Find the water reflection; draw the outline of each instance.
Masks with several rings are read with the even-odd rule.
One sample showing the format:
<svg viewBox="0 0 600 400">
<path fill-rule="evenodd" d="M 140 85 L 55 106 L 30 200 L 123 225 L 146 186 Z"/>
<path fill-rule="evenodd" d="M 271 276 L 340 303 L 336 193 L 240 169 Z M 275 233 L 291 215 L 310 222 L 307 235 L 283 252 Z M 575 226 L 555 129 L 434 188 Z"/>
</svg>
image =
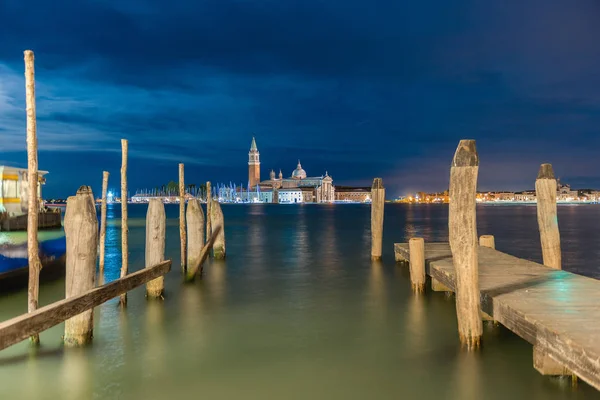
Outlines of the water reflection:
<svg viewBox="0 0 600 400">
<path fill-rule="evenodd" d="M 66 349 L 63 359 L 61 375 L 63 387 L 68 388 L 63 399 L 69 399 L 76 400 L 92 398 L 91 373 L 90 369 L 88 349 L 84 348 L 72 348 Z"/>
<path fill-rule="evenodd" d="M 219 260 L 211 260 L 206 281 L 203 286 L 208 290 L 211 300 L 211 304 L 214 308 L 214 311 L 220 309 L 224 305 L 227 294 L 227 265 L 225 261 Z"/>
<path fill-rule="evenodd" d="M 368 316 L 371 323 L 384 323 L 386 319 L 388 303 L 386 289 L 386 281 L 381 261 L 372 261 L 368 282 Z"/>
<path fill-rule="evenodd" d="M 205 295 L 207 282 L 204 280 L 196 280 L 195 282 L 183 285 L 180 289 L 180 297 L 179 306 L 181 314 L 190 316 L 190 318 L 182 318 L 180 321 L 180 329 L 186 337 L 189 335 L 199 335 L 201 331 L 202 323 L 206 316 L 210 311 L 206 303 Z M 187 337 L 182 340 L 187 340 Z"/>
<path fill-rule="evenodd" d="M 480 374 L 482 366 L 481 367 L 482 359 L 481 361 L 482 354 L 475 352 L 469 352 L 463 351 L 458 353 L 454 369 L 455 373 L 453 377 L 450 391 L 453 395 L 452 398 L 459 399 L 482 399 L 488 397 L 483 391 L 483 387 Z"/>
<path fill-rule="evenodd" d="M 162 375 L 165 364 L 165 358 L 167 349 L 165 337 L 165 305 L 163 301 L 154 299 L 146 301 L 145 336 L 146 340 L 142 342 L 144 353 L 144 360 L 143 364 L 144 372 L 144 377 L 153 379 Z"/>
<path fill-rule="evenodd" d="M 428 335 L 426 300 L 426 294 L 411 294 L 408 298 L 407 302 L 406 323 L 407 347 L 410 349 L 423 349 L 427 348 L 428 344 L 427 342 L 429 338 Z"/>
<path fill-rule="evenodd" d="M 339 252 L 337 238 L 335 223 L 335 219 L 328 216 L 322 224 L 322 232 L 320 236 L 320 247 L 319 258 L 324 267 L 325 276 L 331 277 L 337 274 L 343 267 L 339 261 L 340 257 Z"/>
</svg>

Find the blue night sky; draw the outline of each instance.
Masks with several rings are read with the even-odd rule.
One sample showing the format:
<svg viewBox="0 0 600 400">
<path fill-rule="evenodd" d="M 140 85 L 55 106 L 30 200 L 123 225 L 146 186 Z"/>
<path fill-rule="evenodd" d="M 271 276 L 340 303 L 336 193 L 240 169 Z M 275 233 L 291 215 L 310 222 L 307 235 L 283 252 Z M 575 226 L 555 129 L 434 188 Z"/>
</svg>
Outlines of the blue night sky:
<svg viewBox="0 0 600 400">
<path fill-rule="evenodd" d="M 33 49 L 36 56 L 36 83 L 40 169 L 49 170 L 46 197 L 71 195 L 82 184 L 92 185 L 98 195 L 103 169 L 111 172 L 110 188 L 119 188 L 120 138 L 130 139 L 129 188 L 153 187 L 177 179 L 178 162 L 186 163 L 186 183 L 199 183 L 207 180 L 247 182 L 247 153 L 254 132 L 261 155 L 263 180 L 272 167 L 289 177 L 299 158 L 309 175 L 322 175 L 327 170 L 337 184 L 369 185 L 375 175 L 383 177 L 390 197 L 416 190 L 443 190 L 447 187 L 450 160 L 460 138 L 476 138 L 481 159 L 479 186 L 480 190 L 531 189 L 541 162 L 552 162 L 557 175 L 575 187 L 600 187 L 600 45 L 600 2 L 588 0 L 420 1 L 192 0 L 1 0 L 0 9 L 0 164 L 26 166 L 23 49 Z"/>
</svg>

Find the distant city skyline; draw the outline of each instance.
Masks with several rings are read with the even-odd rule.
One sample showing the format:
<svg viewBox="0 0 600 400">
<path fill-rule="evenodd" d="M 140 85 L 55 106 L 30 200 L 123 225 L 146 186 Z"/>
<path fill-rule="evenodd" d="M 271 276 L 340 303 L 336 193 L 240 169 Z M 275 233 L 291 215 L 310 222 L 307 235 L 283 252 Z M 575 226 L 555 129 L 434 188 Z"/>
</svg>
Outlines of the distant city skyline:
<svg viewBox="0 0 600 400">
<path fill-rule="evenodd" d="M 294 168 L 289 163 L 299 158 L 313 171 L 329 171 L 338 185 L 368 186 L 374 177 L 382 177 L 390 198 L 420 190 L 437 191 L 447 186 L 450 162 L 459 139 L 476 139 L 481 160 L 479 190 L 525 190 L 532 187 L 540 163 L 551 162 L 557 175 L 575 187 L 600 188 L 600 134 L 600 65 L 598 3 L 585 0 L 578 3 L 535 0 L 520 2 L 407 2 L 377 1 L 365 12 L 365 2 L 348 0 L 343 8 L 333 2 L 225 2 L 219 1 L 162 3 L 148 0 L 132 2 L 62 0 L 58 14 L 54 2 L 8 0 L 0 3 L 0 121 L 0 164 L 26 166 L 23 50 L 32 49 L 36 55 L 37 105 L 40 168 L 50 171 L 44 193 L 52 197 L 72 195 L 84 183 L 99 193 L 103 170 L 110 171 L 110 187 L 118 187 L 121 137 L 130 140 L 129 187 L 142 188 L 177 179 L 177 163 L 184 162 L 189 181 L 246 181 L 248 141 L 254 135 L 259 139 L 265 168 Z"/>
</svg>

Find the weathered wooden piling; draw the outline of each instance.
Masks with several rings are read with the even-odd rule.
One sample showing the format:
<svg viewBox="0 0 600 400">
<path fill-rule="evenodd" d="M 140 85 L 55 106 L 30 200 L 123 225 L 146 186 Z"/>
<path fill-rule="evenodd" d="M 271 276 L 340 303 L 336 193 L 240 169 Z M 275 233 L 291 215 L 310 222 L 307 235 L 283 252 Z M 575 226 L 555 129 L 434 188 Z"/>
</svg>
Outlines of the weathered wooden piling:
<svg viewBox="0 0 600 400">
<path fill-rule="evenodd" d="M 148 206 L 146 221 L 145 267 L 150 268 L 164 261 L 166 230 L 166 216 L 164 204 L 161 199 L 150 199 Z M 160 276 L 153 280 L 149 281 L 146 285 L 146 296 L 149 298 L 162 298 L 164 293 L 164 276 Z"/>
<path fill-rule="evenodd" d="M 481 235 L 479 239 L 479 245 L 484 247 L 488 247 L 494 249 L 495 249 L 495 239 L 493 235 Z"/>
<path fill-rule="evenodd" d="M 122 257 L 122 264 L 120 277 L 122 278 L 127 275 L 128 271 L 128 220 L 127 207 L 128 203 L 127 176 L 128 141 L 125 139 L 121 139 L 122 149 L 121 183 L 121 213 L 122 211 L 121 221 Z M 127 302 L 127 293 L 123 293 L 120 297 L 120 303 L 123 307 Z"/>
<path fill-rule="evenodd" d="M 222 227 L 218 225 L 214 227 L 212 235 L 207 241 L 204 246 L 201 250 L 199 258 L 192 264 L 190 260 L 188 263 L 188 268 L 186 274 L 186 281 L 190 282 L 194 280 L 198 272 L 202 273 L 202 266 L 209 254 L 213 247 L 218 236 L 221 233 Z"/>
<path fill-rule="evenodd" d="M 206 235 L 207 241 L 210 236 L 211 236 L 212 232 L 211 217 L 212 193 L 211 189 L 211 185 L 210 181 L 206 181 L 206 189 L 207 193 L 206 198 L 206 207 L 207 211 L 206 214 L 207 218 L 206 225 Z"/>
<path fill-rule="evenodd" d="M 100 233 L 99 256 L 99 269 L 101 274 L 104 270 L 105 258 L 105 247 L 106 229 L 107 207 L 107 193 L 108 187 L 109 171 L 103 171 L 102 192 L 101 216 L 100 227 Z"/>
<path fill-rule="evenodd" d="M 179 167 L 179 220 L 180 242 L 181 254 L 180 252 L 182 272 L 185 273 L 186 267 L 186 253 L 187 255 L 186 246 L 186 230 L 185 223 L 186 225 L 185 216 L 185 195 L 184 172 L 184 164 L 180 162 Z"/>
<path fill-rule="evenodd" d="M 409 261 L 411 283 L 414 292 L 419 293 L 424 292 L 426 279 L 425 266 L 425 255 L 424 238 L 412 238 L 409 240 L 410 262 Z"/>
<path fill-rule="evenodd" d="M 372 185 L 371 192 L 371 234 L 372 238 L 371 255 L 372 260 L 377 260 L 381 259 L 382 253 L 383 226 L 384 218 L 385 190 L 382 182 L 382 178 L 375 178 Z"/>
<path fill-rule="evenodd" d="M 34 54 L 32 50 L 26 50 L 24 54 L 26 91 L 27 143 L 28 172 L 27 176 L 28 190 L 27 194 L 28 204 L 27 240 L 29 271 L 28 288 L 28 312 L 33 312 L 38 308 L 39 286 L 39 277 L 41 269 L 41 264 L 39 256 L 38 229 L 38 215 L 39 211 L 38 194 L 38 166 L 37 143 L 36 114 L 35 89 Z M 32 344 L 39 344 L 39 335 L 35 335 L 31 337 Z"/>
<path fill-rule="evenodd" d="M 560 236 L 557 213 L 557 184 L 551 164 L 541 164 L 535 185 L 537 201 L 537 215 L 543 258 L 543 264 L 554 269 L 561 269 L 561 255 Z"/>
<path fill-rule="evenodd" d="M 204 239 L 205 219 L 204 214 L 198 199 L 191 199 L 188 203 L 186 214 L 187 230 L 187 235 L 189 241 L 187 251 L 187 263 L 188 269 L 195 265 L 199 262 L 204 244 Z M 190 275 L 186 275 L 186 279 L 190 279 Z"/>
<path fill-rule="evenodd" d="M 470 350 L 479 347 L 483 329 L 481 320 L 478 269 L 476 213 L 476 192 L 479 160 L 474 140 L 461 140 L 455 153 L 452 163 L 450 176 L 449 233 L 449 239 L 456 272 L 456 303 L 459 335 L 461 343 Z"/>
<path fill-rule="evenodd" d="M 78 189 L 76 196 L 68 197 L 64 221 L 64 226 L 66 242 L 66 298 L 77 296 L 94 289 L 98 243 L 98 222 L 91 187 L 83 186 Z M 68 346 L 82 346 L 92 341 L 93 323 L 93 308 L 65 321 L 65 328 L 64 343 Z"/>
<path fill-rule="evenodd" d="M 215 242 L 213 246 L 213 257 L 216 259 L 224 259 L 226 255 L 225 238 L 225 233 L 224 216 L 220 205 L 218 201 L 214 201 L 216 202 L 212 202 L 211 209 L 210 220 L 213 227 L 220 226 L 221 228 L 216 238 Z"/>
</svg>

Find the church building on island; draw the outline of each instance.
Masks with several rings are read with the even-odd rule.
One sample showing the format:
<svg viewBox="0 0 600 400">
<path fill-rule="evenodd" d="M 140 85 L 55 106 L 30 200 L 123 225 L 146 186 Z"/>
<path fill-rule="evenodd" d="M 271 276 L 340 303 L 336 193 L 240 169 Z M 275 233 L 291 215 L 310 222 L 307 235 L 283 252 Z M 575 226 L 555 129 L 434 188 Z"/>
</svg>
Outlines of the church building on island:
<svg viewBox="0 0 600 400">
<path fill-rule="evenodd" d="M 261 201 L 269 201 L 279 203 L 325 203 L 335 201 L 335 190 L 332 177 L 325 171 L 325 175 L 309 177 L 303 168 L 299 160 L 296 169 L 294 169 L 290 177 L 284 178 L 281 169 L 278 175 L 271 169 L 268 180 L 260 181 L 260 155 L 256 143 L 255 138 L 253 138 L 251 144 L 248 163 L 248 178 L 250 190 L 259 193 Z"/>
</svg>

